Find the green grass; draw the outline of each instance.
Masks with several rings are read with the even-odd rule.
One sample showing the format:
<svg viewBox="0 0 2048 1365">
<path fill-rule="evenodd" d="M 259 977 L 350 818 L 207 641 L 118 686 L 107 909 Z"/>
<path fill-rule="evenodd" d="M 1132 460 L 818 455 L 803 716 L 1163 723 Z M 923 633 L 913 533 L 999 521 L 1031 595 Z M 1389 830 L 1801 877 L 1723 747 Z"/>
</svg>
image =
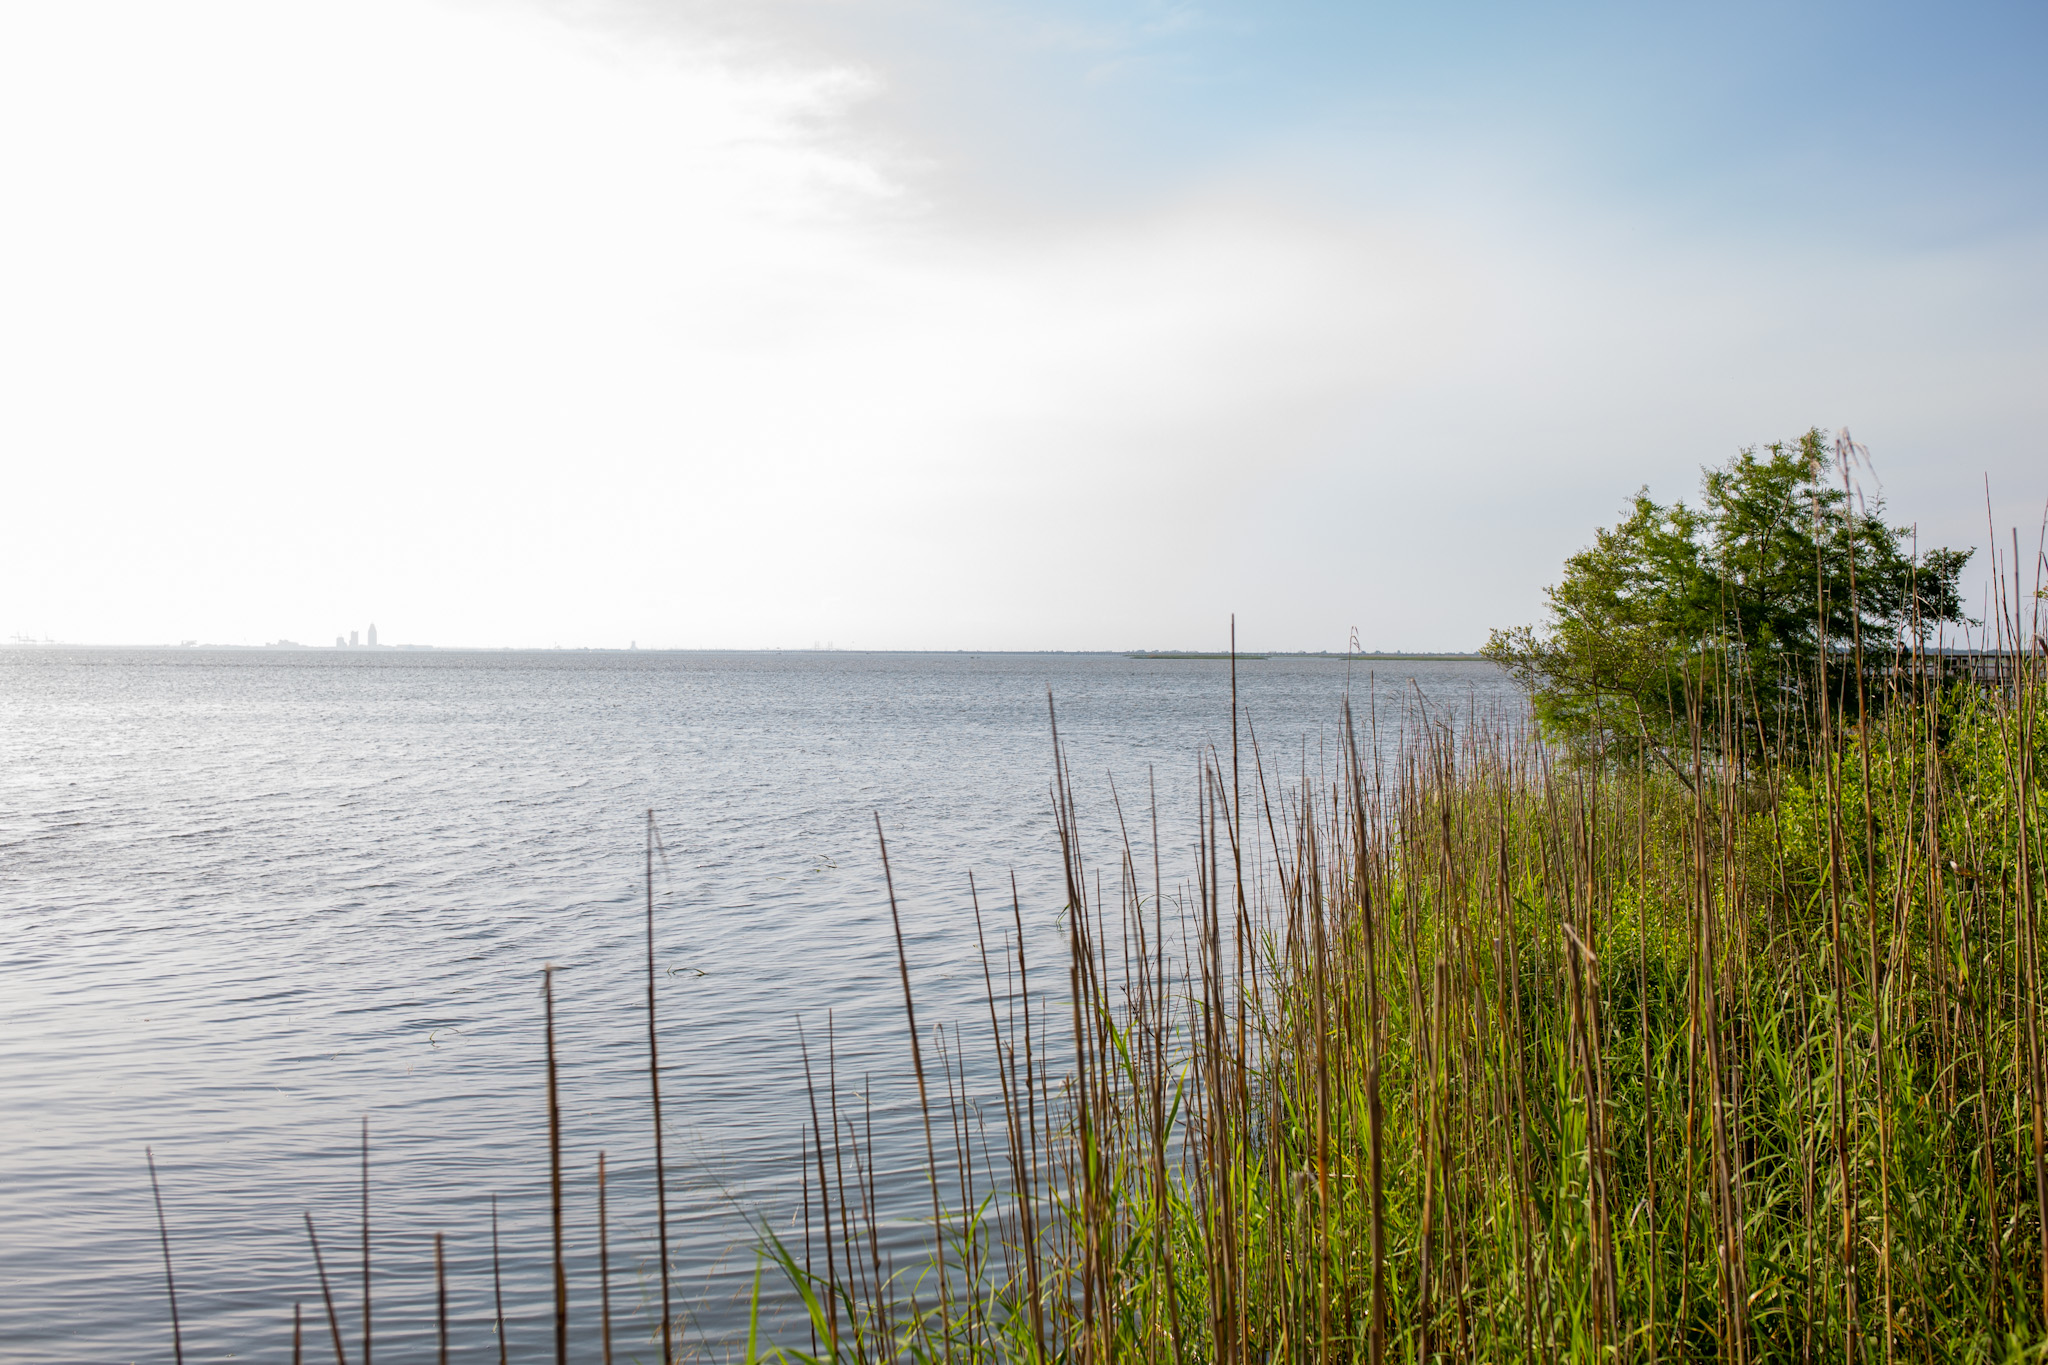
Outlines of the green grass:
<svg viewBox="0 0 2048 1365">
<path fill-rule="evenodd" d="M 1731 728 L 1654 769 L 1561 758 L 1522 733 L 1432 729 L 1387 773 L 1349 749 L 1336 772 L 1282 787 L 1254 752 L 1215 755 L 1205 773 L 1197 875 L 1173 888 L 1127 843 L 1104 876 L 1080 861 L 1070 787 L 1060 783 L 1069 954 L 1046 1007 L 1007 948 L 990 955 L 986 1036 L 938 1034 L 1000 1072 L 999 1124 L 985 1134 L 968 1119 L 965 1064 L 943 1053 L 932 1176 L 944 1257 L 891 1275 L 865 1255 L 873 1202 L 834 1169 L 866 1161 L 858 1129 L 817 1127 L 810 1195 L 816 1244 L 770 1248 L 809 1303 L 817 1346 L 781 1345 L 791 1359 L 1256 1361 L 1610 1359 L 1965 1361 L 2040 1357 L 2048 1315 L 2047 1068 L 2040 986 L 2042 687 L 1941 689 L 1909 666 L 1873 677 L 1862 708 L 1799 746 L 1744 746 Z M 1706 676 L 1724 704 L 1695 710 L 1737 725 L 1736 681 Z"/>
</svg>

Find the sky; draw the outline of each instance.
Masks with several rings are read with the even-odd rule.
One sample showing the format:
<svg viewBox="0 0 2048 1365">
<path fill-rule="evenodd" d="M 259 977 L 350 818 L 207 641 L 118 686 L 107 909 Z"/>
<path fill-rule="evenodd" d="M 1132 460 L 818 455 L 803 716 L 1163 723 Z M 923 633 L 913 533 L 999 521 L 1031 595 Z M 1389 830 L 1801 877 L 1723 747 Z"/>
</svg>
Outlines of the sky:
<svg viewBox="0 0 2048 1365">
<path fill-rule="evenodd" d="M 1875 491 L 1926 546 L 2038 540 L 2048 474 L 2048 11 L 2036 5 L 1174 3 L 962 0 L 77 0 L 0 5 L 0 635 L 87 642 L 325 643 L 375 622 L 384 642 L 447 645 L 1000 649 L 1216 648 L 1234 614 L 1247 649 L 1471 650 L 1494 628 L 1537 620 L 1560 565 L 1643 484 L 1662 500 L 1695 495 L 1701 467 L 1809 427 L 1847 428 L 1870 449 Z"/>
</svg>

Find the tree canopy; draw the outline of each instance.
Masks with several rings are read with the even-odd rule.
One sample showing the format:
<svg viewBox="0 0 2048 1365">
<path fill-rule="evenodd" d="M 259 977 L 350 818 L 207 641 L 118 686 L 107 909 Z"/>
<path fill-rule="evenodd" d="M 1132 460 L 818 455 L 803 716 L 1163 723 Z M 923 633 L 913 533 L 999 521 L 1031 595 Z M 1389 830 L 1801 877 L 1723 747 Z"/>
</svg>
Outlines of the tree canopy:
<svg viewBox="0 0 2048 1365">
<path fill-rule="evenodd" d="M 1940 549 L 1914 553 L 1912 527 L 1886 525 L 1882 499 L 1862 496 L 1840 473 L 1860 449 L 1814 429 L 1795 439 L 1742 450 L 1724 466 L 1704 470 L 1699 506 L 1658 504 L 1641 488 L 1627 504 L 1625 518 L 1565 562 L 1562 580 L 1549 589 L 1546 622 L 1492 633 L 1485 652 L 1529 689 L 1538 721 L 1551 736 L 1582 744 L 1662 743 L 1683 728 L 1687 676 L 1698 678 L 1702 661 L 1725 665 L 1736 690 L 1752 699 L 1768 730 L 1794 718 L 1786 714 L 1849 666 L 1845 650 L 1858 638 L 1868 658 L 1964 621 L 1957 581 L 1971 551 Z"/>
</svg>

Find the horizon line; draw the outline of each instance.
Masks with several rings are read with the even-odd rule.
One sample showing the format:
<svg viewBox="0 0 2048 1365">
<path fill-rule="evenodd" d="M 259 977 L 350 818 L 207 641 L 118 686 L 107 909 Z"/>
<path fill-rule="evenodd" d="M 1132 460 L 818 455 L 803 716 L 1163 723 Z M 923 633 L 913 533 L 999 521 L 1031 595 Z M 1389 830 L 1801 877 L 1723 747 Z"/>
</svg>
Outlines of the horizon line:
<svg viewBox="0 0 2048 1365">
<path fill-rule="evenodd" d="M 736 646 L 484 645 L 446 645 L 403 643 L 368 645 L 311 645 L 285 640 L 255 644 L 224 642 L 118 642 L 33 639 L 17 636 L 0 642 L 0 649 L 15 651 L 66 649 L 184 652 L 296 652 L 326 654 L 455 653 L 768 654 L 1070 655 L 1172 661 L 1229 660 L 1233 652 L 1226 648 L 1008 648 Z M 1351 651 L 1261 648 L 1236 650 L 1235 658 L 1250 661 L 1268 657 L 1351 659 L 1476 659 L 1485 657 L 1477 650 L 1371 650 Z"/>
</svg>

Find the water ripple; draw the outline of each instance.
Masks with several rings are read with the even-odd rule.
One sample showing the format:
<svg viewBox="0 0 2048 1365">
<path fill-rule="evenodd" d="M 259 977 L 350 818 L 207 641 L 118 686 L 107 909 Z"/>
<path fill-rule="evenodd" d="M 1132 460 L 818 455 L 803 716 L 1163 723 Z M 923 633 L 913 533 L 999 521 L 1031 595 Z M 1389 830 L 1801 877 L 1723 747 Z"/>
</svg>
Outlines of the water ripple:
<svg viewBox="0 0 2048 1365">
<path fill-rule="evenodd" d="M 1030 932 L 1052 935 L 1059 857 L 1048 814 L 1047 688 L 1056 696 L 1096 854 L 1112 848 L 1111 774 L 1128 801 L 1156 773 L 1166 864 L 1184 867 L 1196 752 L 1229 737 L 1225 666 L 1090 656 L 521 654 L 15 650 L 0 652 L 0 912 L 7 929 L 6 991 L 0 997 L 0 1351 L 12 1362 L 162 1357 L 169 1339 L 142 1148 L 155 1148 L 172 1229 L 188 1348 L 196 1358 L 287 1349 L 292 1302 L 319 1306 L 299 1213 L 309 1211 L 345 1263 L 355 1242 L 358 1119 L 370 1115 L 380 1347 L 425 1350 L 431 1329 L 432 1234 L 447 1233 L 451 1301 L 464 1341 L 489 1340 L 489 1196 L 498 1196 L 515 1346 L 549 1339 L 540 966 L 556 963 L 576 1317 L 593 1314 L 595 1156 L 608 1151 L 622 1345 L 645 1337 L 652 1261 L 651 1146 L 645 1102 L 642 812 L 657 809 L 669 855 L 657 885 L 666 1109 L 677 1168 L 671 1238 L 699 1342 L 741 1329 L 754 1235 L 742 1212 L 784 1217 L 795 1187 L 802 1086 L 792 1018 L 835 1015 L 842 1081 L 874 1095 L 878 1137 L 908 1132 L 895 961 L 871 820 L 879 812 L 889 832 L 922 1015 L 973 1023 L 980 985 L 964 879 L 1017 873 Z M 1314 772 L 1334 741 L 1344 664 L 1278 658 L 1242 667 L 1240 688 L 1270 762 Z M 1440 706 L 1512 707 L 1505 679 L 1485 664 L 1417 664 L 1379 677 L 1377 718 L 1389 742 L 1406 722 L 1410 680 Z M 884 1142 L 882 1186 L 915 1181 L 918 1146 Z"/>
</svg>

